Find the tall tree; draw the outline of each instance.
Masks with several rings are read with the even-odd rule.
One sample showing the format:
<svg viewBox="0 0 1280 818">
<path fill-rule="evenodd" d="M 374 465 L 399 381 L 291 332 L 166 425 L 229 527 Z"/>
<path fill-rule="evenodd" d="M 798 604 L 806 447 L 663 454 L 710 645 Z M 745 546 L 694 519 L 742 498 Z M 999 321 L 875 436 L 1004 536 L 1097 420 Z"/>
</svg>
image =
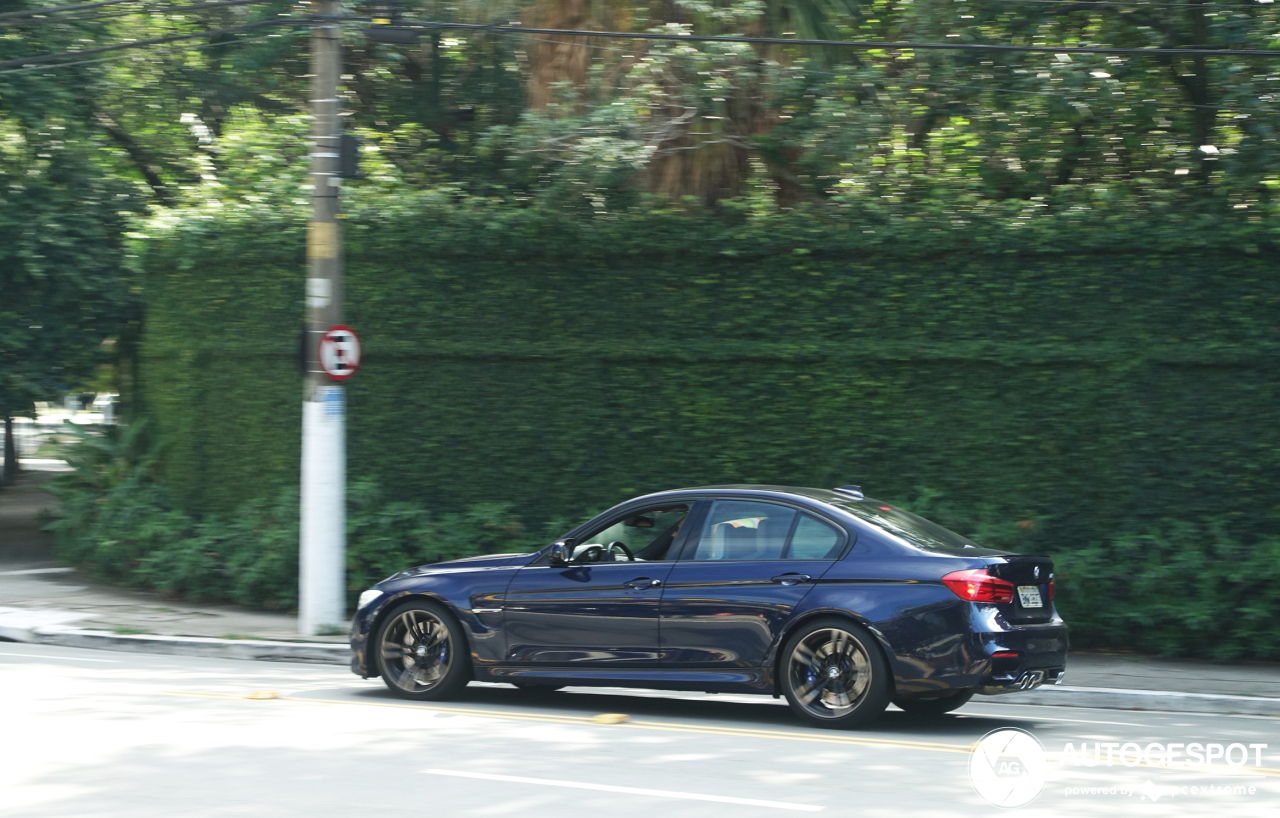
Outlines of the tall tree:
<svg viewBox="0 0 1280 818">
<path fill-rule="evenodd" d="M 140 207 L 138 186 L 114 176 L 108 166 L 116 149 L 105 139 L 94 117 L 94 106 L 83 89 L 94 82 L 95 67 L 78 66 L 43 76 L 31 71 L 0 74 L 0 414 L 9 430 L 12 417 L 31 414 L 34 401 L 48 399 L 83 382 L 106 357 L 103 342 L 116 336 L 135 308 L 124 273 L 124 215 Z M 61 25 L 0 26 L 0 60 L 64 50 L 74 42 L 78 33 Z M 12 448 L 6 447 L 5 477 L 16 471 Z"/>
</svg>

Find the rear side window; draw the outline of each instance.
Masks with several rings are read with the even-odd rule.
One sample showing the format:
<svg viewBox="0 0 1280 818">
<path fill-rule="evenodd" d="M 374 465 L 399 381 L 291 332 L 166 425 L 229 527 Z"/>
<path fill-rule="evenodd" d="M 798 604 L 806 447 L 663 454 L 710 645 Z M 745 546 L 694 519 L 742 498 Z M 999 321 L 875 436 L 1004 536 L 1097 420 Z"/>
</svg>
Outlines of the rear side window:
<svg viewBox="0 0 1280 818">
<path fill-rule="evenodd" d="M 710 560 L 765 560 L 782 558 L 789 533 L 797 515 L 795 510 L 776 504 L 738 501 L 716 501 L 703 527 L 697 548 L 692 559 L 701 561 Z"/>
<path fill-rule="evenodd" d="M 806 560 L 835 559 L 842 545 L 840 532 L 833 527 L 807 514 L 802 514 L 793 536 L 787 556 L 791 559 Z"/>
<path fill-rule="evenodd" d="M 876 501 L 858 502 L 837 502 L 832 504 L 885 530 L 900 537 L 918 548 L 936 552 L 953 554 L 966 553 L 972 554 L 974 549 L 987 550 L 967 538 L 937 524 L 904 510 L 881 504 Z"/>
<path fill-rule="evenodd" d="M 813 560 L 836 559 L 844 543 L 841 530 L 810 515 L 785 506 L 769 503 L 742 501 L 716 501 L 702 528 L 696 549 L 689 559 L 700 561 L 761 560 Z"/>
</svg>

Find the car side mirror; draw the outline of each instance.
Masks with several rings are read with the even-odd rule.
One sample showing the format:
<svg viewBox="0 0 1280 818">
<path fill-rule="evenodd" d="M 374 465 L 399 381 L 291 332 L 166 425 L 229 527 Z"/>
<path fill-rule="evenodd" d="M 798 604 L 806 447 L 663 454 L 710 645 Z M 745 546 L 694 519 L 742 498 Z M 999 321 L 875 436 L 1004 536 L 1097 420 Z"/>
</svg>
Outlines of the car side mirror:
<svg viewBox="0 0 1280 818">
<path fill-rule="evenodd" d="M 569 557 L 574 546 L 574 541 L 571 539 L 565 539 L 556 542 L 552 545 L 548 553 L 548 564 L 553 567 L 567 567 L 569 564 Z"/>
</svg>

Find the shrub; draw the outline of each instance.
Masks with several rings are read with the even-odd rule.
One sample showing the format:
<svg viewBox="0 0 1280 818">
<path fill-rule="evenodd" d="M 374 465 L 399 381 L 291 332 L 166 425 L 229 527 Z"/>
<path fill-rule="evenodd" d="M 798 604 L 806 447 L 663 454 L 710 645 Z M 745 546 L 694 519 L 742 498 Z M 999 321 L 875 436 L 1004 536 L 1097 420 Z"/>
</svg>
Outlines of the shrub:
<svg viewBox="0 0 1280 818">
<path fill-rule="evenodd" d="M 159 448 L 143 422 L 99 437 L 84 433 L 69 459 L 76 471 L 57 480 L 53 489 L 62 501 L 58 518 L 49 526 L 57 533 L 58 556 L 96 578 L 135 587 L 154 589 L 174 597 L 231 602 L 270 609 L 290 609 L 297 605 L 299 520 L 298 490 L 282 490 L 272 503 L 250 501 L 231 514 L 197 518 L 177 508 L 169 491 L 155 480 L 154 465 Z M 416 565 L 487 553 L 520 551 L 541 547 L 564 528 L 541 535 L 527 531 L 506 503 L 476 504 L 459 513 L 433 515 L 422 504 L 387 500 L 375 481 L 355 480 L 348 494 L 347 579 L 349 603 L 364 589 L 391 574 Z"/>
</svg>

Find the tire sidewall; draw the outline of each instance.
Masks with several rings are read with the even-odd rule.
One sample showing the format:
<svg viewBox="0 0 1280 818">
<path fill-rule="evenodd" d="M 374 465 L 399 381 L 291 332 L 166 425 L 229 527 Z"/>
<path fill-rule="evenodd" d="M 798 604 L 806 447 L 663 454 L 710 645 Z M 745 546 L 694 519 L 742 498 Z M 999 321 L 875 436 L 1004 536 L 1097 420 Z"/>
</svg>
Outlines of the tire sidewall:
<svg viewBox="0 0 1280 818">
<path fill-rule="evenodd" d="M 401 697 L 422 701 L 431 701 L 449 698 L 457 694 L 470 680 L 470 659 L 469 646 L 464 633 L 456 618 L 444 607 L 432 602 L 418 599 L 399 603 L 387 613 L 375 631 L 374 656 L 381 677 L 388 688 Z M 399 616 L 409 610 L 419 610 L 437 617 L 447 628 L 453 658 L 443 679 L 435 686 L 426 690 L 413 692 L 403 690 L 392 681 L 388 673 L 382 653 L 382 644 L 385 632 Z"/>
<path fill-rule="evenodd" d="M 778 685 L 794 713 L 809 724 L 832 729 L 846 729 L 864 724 L 878 717 L 888 706 L 892 692 L 889 665 L 878 643 L 868 631 L 851 620 L 835 617 L 824 617 L 805 624 L 789 637 L 785 645 L 779 665 Z M 866 652 L 872 671 L 870 684 L 861 699 L 849 713 L 832 718 L 822 718 L 811 713 L 799 703 L 792 688 L 790 668 L 793 653 L 803 639 L 816 631 L 834 628 L 843 630 L 855 638 Z"/>
</svg>

